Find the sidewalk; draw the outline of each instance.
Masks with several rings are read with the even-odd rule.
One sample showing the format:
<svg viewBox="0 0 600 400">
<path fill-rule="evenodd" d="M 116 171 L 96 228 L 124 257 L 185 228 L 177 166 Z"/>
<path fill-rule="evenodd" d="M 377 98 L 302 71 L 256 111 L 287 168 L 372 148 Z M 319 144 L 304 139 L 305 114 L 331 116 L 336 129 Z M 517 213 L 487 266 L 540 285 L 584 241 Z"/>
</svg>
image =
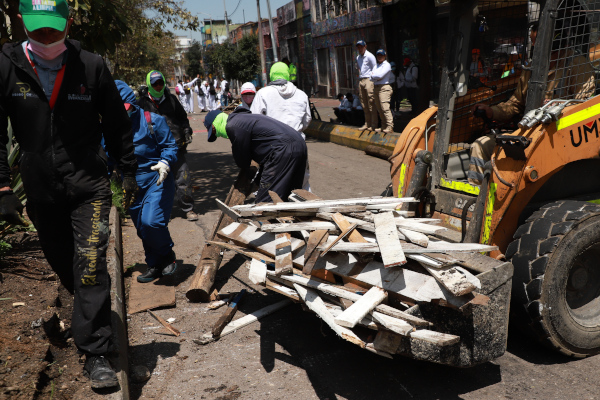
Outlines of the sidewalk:
<svg viewBox="0 0 600 400">
<path fill-rule="evenodd" d="M 339 105 L 338 99 L 312 98 L 309 100 L 314 103 L 321 117 L 321 121 L 315 121 L 314 119 L 304 133 L 310 137 L 343 145 L 361 150 L 363 150 L 370 145 L 376 145 L 393 151 L 397 140 L 401 133 L 412 118 L 410 114 L 410 108 L 401 110 L 394 119 L 394 134 L 376 133 L 372 131 L 363 131 L 354 126 L 338 124 L 329 121 L 336 119 L 333 108 Z"/>
</svg>

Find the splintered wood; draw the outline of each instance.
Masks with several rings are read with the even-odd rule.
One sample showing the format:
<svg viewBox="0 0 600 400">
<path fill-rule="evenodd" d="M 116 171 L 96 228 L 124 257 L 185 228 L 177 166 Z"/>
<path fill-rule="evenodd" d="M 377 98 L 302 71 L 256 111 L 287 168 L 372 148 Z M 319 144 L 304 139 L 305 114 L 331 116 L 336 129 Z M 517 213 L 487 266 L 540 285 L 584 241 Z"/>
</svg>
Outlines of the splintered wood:
<svg viewBox="0 0 600 400">
<path fill-rule="evenodd" d="M 335 200 L 324 200 L 309 192 L 295 191 L 286 202 L 271 192 L 274 204 L 240 205 L 229 207 L 217 201 L 221 210 L 235 221 L 219 230 L 217 234 L 224 243 L 210 242 L 224 249 L 234 251 L 251 259 L 249 274 L 250 281 L 305 305 L 316 314 L 340 337 L 365 349 L 386 357 L 399 353 L 410 342 L 422 342 L 441 347 L 456 345 L 462 339 L 451 332 L 435 332 L 433 324 L 420 316 L 419 306 L 427 302 L 434 306 L 463 310 L 467 307 L 486 307 L 489 298 L 477 291 L 482 289 L 479 279 L 463 266 L 478 271 L 456 257 L 465 252 L 490 252 L 498 247 L 474 243 L 453 243 L 434 237 L 447 228 L 439 226 L 440 220 L 429 218 L 412 218 L 414 211 L 397 211 L 404 204 L 415 201 L 411 198 L 375 197 Z"/>
</svg>

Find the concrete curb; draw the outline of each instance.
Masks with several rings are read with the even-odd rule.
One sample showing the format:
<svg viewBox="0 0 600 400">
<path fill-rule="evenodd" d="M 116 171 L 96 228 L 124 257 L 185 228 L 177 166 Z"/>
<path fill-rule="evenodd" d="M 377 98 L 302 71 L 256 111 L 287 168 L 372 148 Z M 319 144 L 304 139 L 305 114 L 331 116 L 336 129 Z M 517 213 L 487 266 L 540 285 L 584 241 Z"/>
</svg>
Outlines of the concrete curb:
<svg viewBox="0 0 600 400">
<path fill-rule="evenodd" d="M 358 128 L 345 125 L 334 124 L 321 121 L 311 121 L 308 128 L 304 131 L 305 135 L 314 138 L 321 140 L 339 144 L 356 149 L 363 150 L 370 145 L 375 145 L 393 151 L 397 141 L 402 133 L 395 132 L 392 134 L 377 133 L 372 131 L 360 130 Z"/>
</svg>

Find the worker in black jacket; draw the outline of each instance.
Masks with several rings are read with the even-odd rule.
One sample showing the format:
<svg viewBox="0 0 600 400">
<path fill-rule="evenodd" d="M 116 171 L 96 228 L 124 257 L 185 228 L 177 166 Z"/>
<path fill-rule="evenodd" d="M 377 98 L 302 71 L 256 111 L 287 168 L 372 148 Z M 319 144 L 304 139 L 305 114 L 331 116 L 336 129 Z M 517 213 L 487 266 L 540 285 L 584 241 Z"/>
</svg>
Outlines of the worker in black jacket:
<svg viewBox="0 0 600 400">
<path fill-rule="evenodd" d="M 219 110 L 215 110 L 208 113 L 205 119 L 204 124 L 208 132 L 208 141 L 212 142 L 218 137 L 228 138 L 232 145 L 232 154 L 237 165 L 242 169 L 250 167 L 252 159 L 259 164 L 262 172 L 259 189 L 256 195 L 256 203 L 272 201 L 268 192 L 273 190 L 284 200 L 288 198 L 292 190 L 302 188 L 307 157 L 307 149 L 305 141 L 296 130 L 283 123 L 272 118 L 261 114 L 253 114 L 245 108 L 237 108 L 234 112 L 228 115 Z"/>
<path fill-rule="evenodd" d="M 176 187 L 176 195 L 180 209 L 186 214 L 186 218 L 191 221 L 196 221 L 198 217 L 194 210 L 194 201 L 192 195 L 192 189 L 190 172 L 185 155 L 187 152 L 187 145 L 192 142 L 192 131 L 186 112 L 177 97 L 171 93 L 165 85 L 164 77 L 161 72 L 154 70 L 147 74 L 146 82 L 148 86 L 148 92 L 140 97 L 138 104 L 143 110 L 159 114 L 165 118 L 178 146 L 177 161 L 171 168 L 175 177 Z"/>
<path fill-rule="evenodd" d="M 37 231 L 45 256 L 62 283 L 75 296 L 71 328 L 76 347 L 87 356 L 84 369 L 91 379 L 92 387 L 109 387 L 119 385 L 116 376 L 105 357 L 110 347 L 111 328 L 110 281 L 106 261 L 109 233 L 109 215 L 111 196 L 105 157 L 100 145 L 103 133 L 108 149 L 125 175 L 123 185 L 129 199 L 137 189 L 135 174 L 137 167 L 132 138 L 131 124 L 108 68 L 99 56 L 83 50 L 77 41 L 64 40 L 74 19 L 68 19 L 69 10 L 66 0 L 55 0 L 52 5 L 40 6 L 30 0 L 21 0 L 19 10 L 28 38 L 25 42 L 5 44 L 0 55 L 0 217 L 11 223 L 18 222 L 23 207 L 10 188 L 11 177 L 7 157 L 7 124 L 10 117 L 14 136 L 21 147 L 20 170 L 27 198 L 27 212 Z"/>
</svg>

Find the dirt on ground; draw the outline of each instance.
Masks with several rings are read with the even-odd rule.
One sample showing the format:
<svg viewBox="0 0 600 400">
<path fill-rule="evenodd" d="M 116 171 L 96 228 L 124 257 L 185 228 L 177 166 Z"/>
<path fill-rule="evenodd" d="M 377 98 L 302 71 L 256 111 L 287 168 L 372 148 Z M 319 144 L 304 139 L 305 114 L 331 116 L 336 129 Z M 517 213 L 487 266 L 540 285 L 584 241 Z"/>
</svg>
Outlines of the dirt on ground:
<svg viewBox="0 0 600 400">
<path fill-rule="evenodd" d="M 7 241 L 13 245 L 12 252 L 0 261 L 0 399 L 22 400 L 37 399 L 73 399 L 74 395 L 87 380 L 82 374 L 82 367 L 70 334 L 69 326 L 72 312 L 72 296 L 57 282 L 57 277 L 44 258 L 36 232 L 20 232 L 7 237 Z"/>
</svg>

